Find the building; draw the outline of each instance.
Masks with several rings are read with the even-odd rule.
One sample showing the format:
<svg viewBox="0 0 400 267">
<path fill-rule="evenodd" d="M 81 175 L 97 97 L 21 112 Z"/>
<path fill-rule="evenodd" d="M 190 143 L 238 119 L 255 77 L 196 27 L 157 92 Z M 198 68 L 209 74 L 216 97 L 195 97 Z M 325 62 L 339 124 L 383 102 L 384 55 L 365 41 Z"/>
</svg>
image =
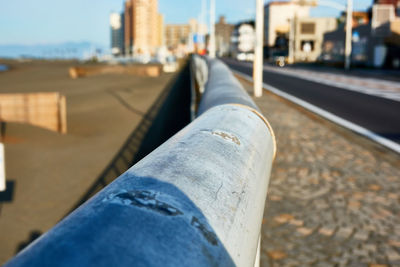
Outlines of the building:
<svg viewBox="0 0 400 267">
<path fill-rule="evenodd" d="M 352 20 L 352 27 L 354 28 L 359 26 L 362 25 L 368 24 L 370 21 L 370 16 L 369 12 L 359 11 L 353 11 L 352 14 L 353 19 Z M 344 27 L 345 27 L 346 19 L 346 13 L 347 12 L 343 11 L 340 16 L 338 20 L 339 20 L 339 27 L 343 26 Z"/>
<path fill-rule="evenodd" d="M 230 44 L 230 40 L 232 33 L 234 29 L 234 25 L 226 23 L 225 17 L 221 16 L 219 19 L 218 23 L 215 24 L 215 34 L 216 48 L 216 52 L 218 56 L 227 56 L 229 52 Z"/>
<path fill-rule="evenodd" d="M 161 15 L 158 12 L 158 0 L 127 0 L 125 3 L 125 9 L 124 13 L 125 19 L 125 50 L 126 54 L 133 55 L 154 54 L 158 48 L 162 45 L 162 37 L 163 28 L 161 24 L 163 20 Z"/>
<path fill-rule="evenodd" d="M 322 47 L 325 33 L 333 31 L 337 28 L 337 22 L 336 18 L 299 18 L 295 20 L 294 39 L 294 43 L 293 56 L 294 62 L 314 62 L 318 59 L 322 52 Z"/>
<path fill-rule="evenodd" d="M 380 68 L 378 67 L 400 68 L 400 11 L 399 13 L 400 4 L 400 0 L 376 0 L 370 12 L 372 17 L 370 23 L 354 27 L 352 35 L 352 64 Z M 325 34 L 323 48 L 322 60 L 328 62 L 342 64 L 344 60 L 344 50 L 345 32 L 343 26 L 337 30 Z"/>
<path fill-rule="evenodd" d="M 124 55 L 125 51 L 124 50 L 124 14 L 114 13 L 110 14 L 111 37 L 111 49 L 112 55 L 116 56 L 120 56 Z"/>
<path fill-rule="evenodd" d="M 165 25 L 165 32 L 164 36 L 165 40 L 165 44 L 169 50 L 180 57 L 201 49 L 205 49 L 205 36 L 207 33 L 207 27 L 205 24 L 201 24 L 195 19 L 190 19 L 188 24 L 169 24 Z"/>
<path fill-rule="evenodd" d="M 254 21 L 247 21 L 236 24 L 231 36 L 231 40 L 230 53 L 232 57 L 242 61 L 246 60 L 247 61 L 252 61 L 254 57 L 255 39 L 255 26 Z"/>
<path fill-rule="evenodd" d="M 185 44 L 185 45 L 189 43 L 189 38 L 191 37 L 191 33 L 193 33 L 189 24 L 167 24 L 165 27 L 165 43 L 168 48 L 172 50 L 176 48 L 181 44 Z"/>
<path fill-rule="evenodd" d="M 124 43 L 125 51 L 126 55 L 129 55 L 133 53 L 133 19 L 134 21 L 133 14 L 133 2 L 128 0 L 125 4 L 124 11 Z"/>
<path fill-rule="evenodd" d="M 337 30 L 329 32 L 324 35 L 324 42 L 322 48 L 322 53 L 321 60 L 328 63 L 337 63 L 344 64 L 345 40 L 345 28 L 342 26 Z M 357 26 L 353 29 L 352 58 L 351 60 L 353 65 L 364 65 L 367 61 L 367 43 L 370 38 L 371 34 L 371 24 L 365 24 Z"/>
<path fill-rule="evenodd" d="M 394 22 L 399 19 L 400 15 L 400 0 L 375 0 L 375 3 L 372 8 L 372 20 L 371 25 L 372 27 L 373 35 L 379 37 L 388 37 L 392 31 L 391 26 L 392 22 Z"/>
<path fill-rule="evenodd" d="M 310 11 L 310 6 L 302 5 L 297 1 L 292 0 L 287 2 L 276 1 L 267 3 L 264 7 L 264 45 L 270 48 L 274 47 L 276 44 L 276 40 L 281 37 L 289 38 L 289 33 L 291 24 L 295 18 L 300 18 L 309 17 Z"/>
<path fill-rule="evenodd" d="M 322 47 L 322 51 L 320 59 L 322 61 L 335 63 L 336 62 L 344 62 L 345 40 L 346 12 L 342 12 L 338 20 L 338 28 L 330 32 L 324 33 L 324 39 Z M 352 47 L 353 53 L 352 60 L 353 64 L 358 64 L 366 60 L 365 51 L 365 45 L 368 39 L 367 38 L 370 34 L 370 28 L 371 16 L 370 12 L 354 11 L 352 13 L 352 26 L 354 34 Z"/>
<path fill-rule="evenodd" d="M 164 16 L 162 14 L 158 14 L 157 19 L 157 31 L 156 29 L 157 35 L 157 46 L 164 46 L 165 44 L 165 37 L 164 20 Z"/>
<path fill-rule="evenodd" d="M 395 9 L 397 14 L 396 16 L 399 17 L 400 15 L 398 12 L 400 11 L 399 8 L 400 10 L 400 0 L 374 0 L 374 4 L 388 5 L 392 5 L 394 9 Z"/>
</svg>

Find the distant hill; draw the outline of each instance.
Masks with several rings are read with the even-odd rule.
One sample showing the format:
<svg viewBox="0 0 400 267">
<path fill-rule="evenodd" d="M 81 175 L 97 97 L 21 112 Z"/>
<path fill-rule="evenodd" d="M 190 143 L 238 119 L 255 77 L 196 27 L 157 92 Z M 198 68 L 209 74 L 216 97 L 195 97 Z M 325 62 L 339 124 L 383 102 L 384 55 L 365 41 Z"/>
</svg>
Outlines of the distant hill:
<svg viewBox="0 0 400 267">
<path fill-rule="evenodd" d="M 53 58 L 58 59 L 66 59 L 71 58 L 84 59 L 89 58 L 96 54 L 101 55 L 108 51 L 108 49 L 101 45 L 94 44 L 89 42 L 64 42 L 66 43 L 52 44 L 21 45 L 18 44 L 14 45 L 0 45 L 0 58 L 36 58 L 49 59 Z"/>
</svg>

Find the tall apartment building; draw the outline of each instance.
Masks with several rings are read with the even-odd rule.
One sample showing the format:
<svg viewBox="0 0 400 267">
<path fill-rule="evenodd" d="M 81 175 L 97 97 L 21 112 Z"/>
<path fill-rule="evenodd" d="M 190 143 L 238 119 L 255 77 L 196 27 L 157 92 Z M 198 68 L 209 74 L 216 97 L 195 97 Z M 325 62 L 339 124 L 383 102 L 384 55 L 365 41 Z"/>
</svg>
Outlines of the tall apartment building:
<svg viewBox="0 0 400 267">
<path fill-rule="evenodd" d="M 110 14 L 111 37 L 111 51 L 114 56 L 120 56 L 124 54 L 124 14 L 116 13 L 114 13 Z"/>
<path fill-rule="evenodd" d="M 215 24 L 216 47 L 217 54 L 220 56 L 224 56 L 228 55 L 230 46 L 230 38 L 234 29 L 235 26 L 227 23 L 225 17 L 222 15 L 219 19 L 218 23 Z"/>
<path fill-rule="evenodd" d="M 163 20 L 161 15 L 158 12 L 158 0 L 127 0 L 125 3 L 125 48 L 126 54 L 154 54 L 157 48 L 162 45 L 162 34 L 163 30 L 162 24 Z"/>
<path fill-rule="evenodd" d="M 204 46 L 204 38 L 200 38 L 200 36 L 204 37 L 207 32 L 207 27 L 205 24 L 201 24 L 195 19 L 190 19 L 188 24 L 169 24 L 165 25 L 165 45 L 172 51 L 177 52 L 177 50 L 183 51 L 184 54 L 192 52 L 196 49 L 196 45 L 200 43 Z"/>
<path fill-rule="evenodd" d="M 176 47 L 180 44 L 188 44 L 191 32 L 191 28 L 189 24 L 167 24 L 165 27 L 166 46 L 171 49 L 177 48 Z"/>
<path fill-rule="evenodd" d="M 157 34 L 157 41 L 156 45 L 159 46 L 164 46 L 165 44 L 165 36 L 164 21 L 164 17 L 162 14 L 158 14 L 157 19 L 157 30 L 156 28 Z"/>
</svg>

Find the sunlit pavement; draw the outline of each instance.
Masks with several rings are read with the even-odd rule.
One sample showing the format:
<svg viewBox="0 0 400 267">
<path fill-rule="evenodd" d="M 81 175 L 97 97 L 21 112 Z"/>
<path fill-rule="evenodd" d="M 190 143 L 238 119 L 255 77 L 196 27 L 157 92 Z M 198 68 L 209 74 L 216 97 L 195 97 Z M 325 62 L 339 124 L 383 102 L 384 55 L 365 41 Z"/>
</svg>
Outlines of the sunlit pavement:
<svg viewBox="0 0 400 267">
<path fill-rule="evenodd" d="M 391 152 L 361 137 L 322 119 L 265 91 L 263 96 L 255 101 L 271 124 L 277 137 L 278 151 L 271 177 L 263 224 L 261 266 L 381 266 L 400 266 L 400 208 L 399 204 L 400 190 L 400 155 Z M 247 90 L 252 91 L 251 84 L 243 82 Z"/>
</svg>

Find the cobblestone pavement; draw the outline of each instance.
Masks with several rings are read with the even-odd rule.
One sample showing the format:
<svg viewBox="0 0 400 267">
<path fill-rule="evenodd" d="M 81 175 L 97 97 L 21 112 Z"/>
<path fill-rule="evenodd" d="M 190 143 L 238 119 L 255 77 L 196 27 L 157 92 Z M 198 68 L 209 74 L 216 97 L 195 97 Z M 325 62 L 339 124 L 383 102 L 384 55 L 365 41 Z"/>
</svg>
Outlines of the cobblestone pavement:
<svg viewBox="0 0 400 267">
<path fill-rule="evenodd" d="M 256 99 L 256 103 L 270 122 L 277 137 L 278 152 L 271 177 L 263 222 L 262 241 L 261 266 L 400 266 L 400 155 L 390 152 L 363 138 L 322 119 L 267 92 L 262 98 Z M 247 90 L 251 90 L 250 84 L 243 82 Z"/>
</svg>

